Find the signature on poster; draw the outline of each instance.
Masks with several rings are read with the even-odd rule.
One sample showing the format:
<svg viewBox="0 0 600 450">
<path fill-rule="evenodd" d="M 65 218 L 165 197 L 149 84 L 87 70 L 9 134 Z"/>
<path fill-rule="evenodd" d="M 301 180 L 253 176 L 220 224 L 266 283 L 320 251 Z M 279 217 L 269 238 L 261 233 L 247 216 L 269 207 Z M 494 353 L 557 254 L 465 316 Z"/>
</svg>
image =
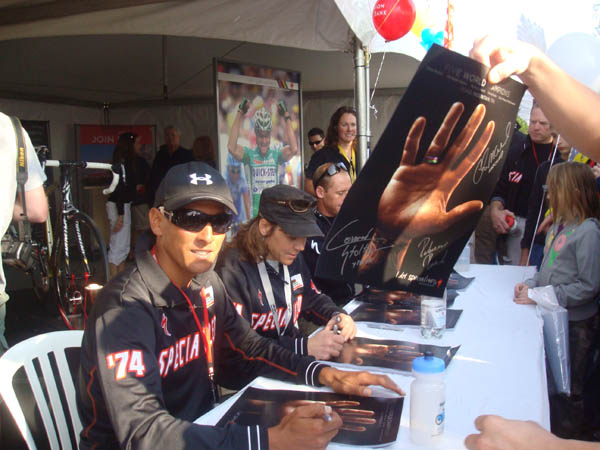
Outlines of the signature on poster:
<svg viewBox="0 0 600 450">
<path fill-rule="evenodd" d="M 326 251 L 334 251 L 339 249 L 343 249 L 341 254 L 342 262 L 340 270 L 340 274 L 343 274 L 346 263 L 349 258 L 356 259 L 352 263 L 354 269 L 359 264 L 363 254 L 367 248 L 374 230 L 374 228 L 370 228 L 364 235 L 350 236 L 344 236 L 346 230 L 359 220 L 355 219 L 340 228 L 333 236 L 326 246 Z M 338 237 L 343 237 L 343 241 L 339 242 Z"/>
<path fill-rule="evenodd" d="M 431 267 L 430 264 L 434 256 L 440 252 L 448 246 L 448 241 L 441 244 L 435 245 L 431 237 L 427 236 L 418 242 L 419 255 L 422 261 L 422 265 L 425 269 Z M 444 262 L 442 257 L 442 261 L 438 261 L 438 264 Z"/>
<path fill-rule="evenodd" d="M 473 176 L 473 182 L 475 185 L 479 183 L 486 173 L 491 173 L 496 166 L 503 160 L 504 148 L 507 147 L 511 137 L 513 128 L 512 122 L 508 122 L 505 129 L 505 139 L 494 147 L 493 150 L 486 149 L 480 160 L 477 162 Z"/>
</svg>

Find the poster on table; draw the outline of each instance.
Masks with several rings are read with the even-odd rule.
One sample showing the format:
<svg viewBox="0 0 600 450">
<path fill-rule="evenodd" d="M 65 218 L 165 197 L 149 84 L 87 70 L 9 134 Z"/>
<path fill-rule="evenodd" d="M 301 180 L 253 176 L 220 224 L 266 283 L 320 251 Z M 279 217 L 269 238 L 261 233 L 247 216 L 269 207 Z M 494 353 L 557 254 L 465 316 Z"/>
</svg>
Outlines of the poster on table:
<svg viewBox="0 0 600 450">
<path fill-rule="evenodd" d="M 237 229 L 239 224 L 256 216 L 262 190 L 277 184 L 286 184 L 302 188 L 302 138 L 300 73 L 292 71 L 223 60 L 214 60 L 218 136 L 219 166 L 233 195 L 238 214 L 234 219 L 233 230 Z"/>
<path fill-rule="evenodd" d="M 78 159 L 89 162 L 103 162 L 110 163 L 112 160 L 112 155 L 120 135 L 127 132 L 135 133 L 140 137 L 142 146 L 140 154 L 151 165 L 156 152 L 156 127 L 153 125 L 95 125 L 79 124 L 75 126 L 75 130 L 78 148 Z M 101 185 L 109 183 L 112 177 L 108 172 L 100 170 L 86 170 L 83 175 L 84 183 L 88 185 Z"/>
<path fill-rule="evenodd" d="M 397 289 L 441 297 L 455 262 L 470 236 L 499 178 L 512 138 L 517 111 L 525 86 L 511 79 L 494 86 L 486 82 L 487 68 L 478 62 L 434 44 L 421 63 L 377 145 L 350 191 L 327 238 L 317 265 L 317 277 L 339 279 L 392 290 Z"/>
<path fill-rule="evenodd" d="M 232 423 L 245 426 L 258 425 L 269 427 L 279 424 L 284 416 L 290 414 L 299 406 L 317 403 L 328 405 L 342 417 L 343 424 L 331 442 L 342 444 L 374 447 L 392 443 L 397 437 L 403 406 L 404 397 L 385 398 L 371 397 L 362 397 L 324 392 L 310 392 L 287 390 L 265 390 L 249 387 L 231 407 L 218 423 L 219 428 Z"/>
<path fill-rule="evenodd" d="M 350 341 L 344 343 L 341 354 L 330 361 L 346 365 L 365 367 L 374 367 L 380 369 L 388 369 L 395 371 L 411 372 L 413 359 L 424 356 L 426 352 L 430 352 L 436 357 L 444 360 L 445 366 L 447 368 L 460 346 L 453 347 L 414 343 L 406 341 L 373 339 L 362 337 L 356 337 Z"/>
<path fill-rule="evenodd" d="M 421 308 L 406 308 L 402 306 L 388 305 L 383 303 L 379 304 L 362 303 L 359 307 L 352 311 L 350 315 L 355 322 L 369 322 L 375 324 L 380 324 L 406 326 L 421 326 Z M 456 324 L 462 313 L 462 310 L 447 309 L 446 314 L 446 329 L 451 329 L 455 328 Z"/>
</svg>

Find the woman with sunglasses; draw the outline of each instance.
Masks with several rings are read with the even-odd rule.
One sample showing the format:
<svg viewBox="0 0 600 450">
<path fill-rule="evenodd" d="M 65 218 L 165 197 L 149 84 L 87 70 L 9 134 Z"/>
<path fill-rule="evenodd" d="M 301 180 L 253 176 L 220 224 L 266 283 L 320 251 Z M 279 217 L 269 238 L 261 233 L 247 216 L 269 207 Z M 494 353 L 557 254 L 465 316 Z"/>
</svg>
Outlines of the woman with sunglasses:
<svg viewBox="0 0 600 450">
<path fill-rule="evenodd" d="M 344 342 L 353 338 L 356 333 L 356 326 L 352 319 L 327 296 L 319 292 L 313 282 L 308 268 L 301 254 L 308 236 L 323 235 L 316 223 L 314 212 L 315 201 L 311 196 L 291 186 L 278 185 L 264 190 L 261 195 L 258 216 L 242 227 L 227 250 L 220 256 L 216 269 L 222 279 L 239 314 L 246 319 L 259 334 L 279 341 L 281 345 L 299 354 L 311 355 L 318 359 L 326 360 L 339 355 Z M 324 329 L 310 338 L 304 337 L 299 329 L 298 320 L 300 315 L 319 325 L 326 325 Z"/>
<path fill-rule="evenodd" d="M 356 164 L 356 152 L 357 114 L 354 108 L 346 106 L 342 106 L 335 111 L 330 120 L 325 139 L 325 147 L 313 154 L 305 171 L 305 191 L 312 195 L 315 195 L 312 179 L 317 168 L 326 163 L 334 163 L 343 162 L 345 165 L 351 177 L 353 183 L 357 177 Z"/>
</svg>

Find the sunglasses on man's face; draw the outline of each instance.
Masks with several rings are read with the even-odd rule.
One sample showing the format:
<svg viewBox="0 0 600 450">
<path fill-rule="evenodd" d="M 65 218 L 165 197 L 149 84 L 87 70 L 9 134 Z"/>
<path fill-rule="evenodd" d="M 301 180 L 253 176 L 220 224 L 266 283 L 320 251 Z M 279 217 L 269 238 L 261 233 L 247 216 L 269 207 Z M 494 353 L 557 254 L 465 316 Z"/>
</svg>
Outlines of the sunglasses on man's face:
<svg viewBox="0 0 600 450">
<path fill-rule="evenodd" d="M 302 213 L 306 212 L 310 209 L 313 209 L 316 205 L 316 201 L 299 199 L 292 200 L 270 200 L 270 202 L 278 204 L 287 206 L 291 210 L 296 213 Z"/>
<path fill-rule="evenodd" d="M 309 141 L 309 145 L 312 147 L 319 145 L 323 140 L 324 139 L 320 139 L 320 140 L 313 141 Z"/>
<path fill-rule="evenodd" d="M 230 166 L 229 170 L 232 174 L 236 174 L 240 173 L 240 168 L 231 168 Z"/>
<path fill-rule="evenodd" d="M 158 209 L 171 223 L 186 231 L 193 232 L 199 232 L 210 223 L 213 233 L 222 234 L 228 231 L 232 222 L 232 215 L 227 213 L 222 213 L 213 215 L 204 213 L 200 211 L 190 209 L 180 208 L 173 211 L 166 211 L 162 206 Z"/>
<path fill-rule="evenodd" d="M 341 171 L 346 171 L 347 173 L 347 169 L 344 163 L 340 162 L 334 164 L 332 164 L 324 171 L 316 181 L 314 184 L 315 188 L 316 188 L 325 176 L 326 175 L 333 176 Z"/>
</svg>

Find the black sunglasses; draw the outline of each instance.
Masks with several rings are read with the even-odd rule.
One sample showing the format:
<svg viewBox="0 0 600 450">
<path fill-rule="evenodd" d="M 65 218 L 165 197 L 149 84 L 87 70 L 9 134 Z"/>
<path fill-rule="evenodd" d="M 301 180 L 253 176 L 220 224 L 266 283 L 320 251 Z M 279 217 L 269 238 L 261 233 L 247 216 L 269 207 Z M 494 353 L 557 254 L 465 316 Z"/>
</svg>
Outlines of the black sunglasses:
<svg viewBox="0 0 600 450">
<path fill-rule="evenodd" d="M 320 144 L 322 141 L 323 143 L 323 139 L 319 139 L 321 140 L 313 141 L 309 141 L 309 146 L 316 146 Z"/>
<path fill-rule="evenodd" d="M 221 234 L 226 233 L 229 229 L 232 222 L 232 215 L 227 213 L 223 213 L 212 215 L 204 213 L 200 211 L 182 208 L 177 209 L 173 211 L 167 211 L 161 206 L 158 210 L 168 218 L 170 222 L 178 227 L 190 232 L 199 232 L 208 224 L 210 224 L 214 233 Z"/>
<path fill-rule="evenodd" d="M 232 174 L 235 174 L 240 173 L 240 168 L 238 167 L 230 167 L 229 169 Z"/>
<path fill-rule="evenodd" d="M 269 200 L 270 202 L 278 204 L 287 206 L 291 210 L 296 213 L 306 213 L 309 209 L 313 209 L 316 205 L 316 201 L 312 200 L 296 199 L 291 200 Z"/>
<path fill-rule="evenodd" d="M 348 171 L 344 163 L 342 162 L 337 162 L 339 163 L 332 164 L 324 171 L 314 183 L 314 187 L 317 187 L 322 180 L 325 176 L 326 175 L 333 176 L 341 171 Z"/>
</svg>

